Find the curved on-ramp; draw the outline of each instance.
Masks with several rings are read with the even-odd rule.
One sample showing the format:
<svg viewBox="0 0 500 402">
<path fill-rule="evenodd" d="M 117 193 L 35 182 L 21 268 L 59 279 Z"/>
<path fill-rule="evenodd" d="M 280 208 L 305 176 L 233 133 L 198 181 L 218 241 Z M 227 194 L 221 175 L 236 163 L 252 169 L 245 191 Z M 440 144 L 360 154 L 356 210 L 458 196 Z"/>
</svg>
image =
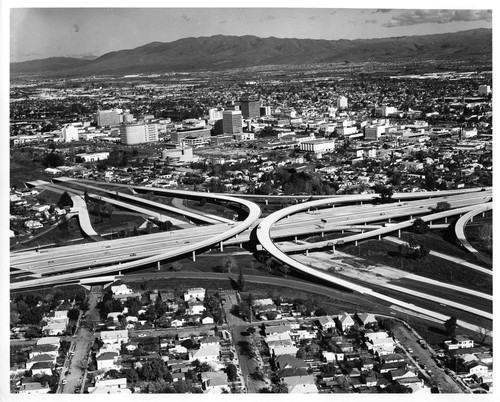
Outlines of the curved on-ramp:
<svg viewBox="0 0 500 402">
<path fill-rule="evenodd" d="M 443 321 L 447 320 L 449 317 L 439 313 L 400 300 L 374 291 L 369 287 L 356 284 L 341 278 L 334 277 L 324 272 L 315 269 L 301 263 L 292 258 L 279 249 L 274 243 L 271 238 L 270 232 L 273 224 L 291 214 L 303 211 L 312 207 L 316 207 L 335 204 L 338 199 L 334 198 L 312 201 L 301 204 L 288 207 L 274 213 L 263 219 L 260 223 L 257 229 L 257 237 L 263 248 L 267 250 L 273 257 L 282 262 L 297 270 L 338 286 L 372 296 L 385 301 L 405 308 L 409 310 L 427 315 Z M 473 326 L 460 320 L 459 324 L 477 331 L 477 326 Z M 491 313 L 481 312 L 483 317 L 490 319 L 494 318 Z M 379 233 L 380 234 L 395 230 L 391 227 Z M 351 200 L 356 201 L 360 199 L 355 196 L 350 196 Z M 470 311 L 469 306 L 460 306 L 464 309 Z M 441 212 L 432 215 L 447 216 Z M 345 196 L 341 199 L 345 202 Z M 363 235 L 369 235 L 368 232 Z M 436 216 L 432 217 L 436 220 Z M 443 211 L 448 213 L 450 211 Z"/>
<path fill-rule="evenodd" d="M 468 222 L 475 216 L 481 213 L 492 210 L 493 206 L 490 202 L 489 204 L 482 205 L 467 213 L 457 220 L 455 227 L 455 233 L 457 238 L 461 244 L 464 248 L 475 256 L 479 260 L 491 265 L 492 263 L 492 259 L 484 255 L 472 246 L 466 238 L 465 233 L 465 227 Z"/>
<path fill-rule="evenodd" d="M 228 225 L 228 230 L 224 233 L 209 237 L 202 241 L 197 243 L 184 245 L 176 249 L 160 254 L 121 264 L 115 264 L 111 266 L 96 268 L 70 273 L 13 283 L 9 286 L 11 290 L 16 290 L 34 287 L 46 286 L 57 283 L 63 283 L 73 281 L 76 279 L 114 273 L 173 258 L 203 249 L 212 246 L 232 237 L 244 231 L 248 228 L 260 217 L 261 211 L 260 207 L 253 202 L 224 195 L 186 191 L 178 193 L 174 190 L 168 190 L 169 193 L 180 195 L 187 195 L 197 198 L 209 198 L 236 203 L 248 208 L 248 215 L 244 221 Z M 138 186 L 132 186 L 135 188 L 152 191 L 168 192 L 161 189 L 154 189 Z"/>
</svg>

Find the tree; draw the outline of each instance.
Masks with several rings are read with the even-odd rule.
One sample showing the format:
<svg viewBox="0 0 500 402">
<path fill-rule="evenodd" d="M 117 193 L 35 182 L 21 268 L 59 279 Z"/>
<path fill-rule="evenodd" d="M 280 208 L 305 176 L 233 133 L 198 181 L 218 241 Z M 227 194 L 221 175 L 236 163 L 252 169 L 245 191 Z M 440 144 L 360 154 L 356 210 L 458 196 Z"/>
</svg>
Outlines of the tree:
<svg viewBox="0 0 500 402">
<path fill-rule="evenodd" d="M 288 393 L 288 387 L 286 383 L 280 381 L 275 384 L 273 384 L 272 389 L 272 393 Z"/>
<path fill-rule="evenodd" d="M 393 191 L 392 187 L 384 186 L 386 187 L 381 188 L 380 191 L 380 198 L 381 202 L 386 203 L 390 202 L 392 201 Z"/>
<path fill-rule="evenodd" d="M 239 277 L 238 275 L 237 284 L 237 289 L 239 292 L 243 292 L 245 289 L 245 280 L 241 269 L 240 267 Z"/>
<path fill-rule="evenodd" d="M 79 316 L 79 310 L 77 309 L 70 309 L 67 313 L 67 318 L 68 316 L 69 320 L 75 321 L 78 320 Z"/>
<path fill-rule="evenodd" d="M 67 206 L 71 207 L 73 204 L 72 200 L 70 195 L 65 191 L 61 196 L 58 201 L 57 205 L 59 208 L 63 208 Z"/>
<path fill-rule="evenodd" d="M 444 324 L 446 331 L 446 335 L 449 336 L 454 337 L 455 335 L 456 330 L 457 326 L 457 318 L 453 316 L 451 316 Z"/>
<path fill-rule="evenodd" d="M 429 228 L 426 222 L 424 222 L 421 218 L 417 218 L 414 222 L 412 226 L 413 232 L 417 234 L 425 234 L 427 233 Z"/>
<path fill-rule="evenodd" d="M 229 364 L 227 368 L 227 369 L 228 380 L 231 382 L 237 381 L 238 375 L 236 366 L 233 364 Z"/>
<path fill-rule="evenodd" d="M 434 212 L 436 213 L 438 212 L 442 212 L 451 209 L 451 207 L 450 203 L 446 202 L 438 202 L 435 208 L 434 207 Z"/>
<path fill-rule="evenodd" d="M 222 260 L 222 268 L 223 272 L 228 273 L 230 273 L 235 270 L 238 266 L 236 261 L 234 257 L 230 255 L 228 256 L 224 256 Z"/>
</svg>

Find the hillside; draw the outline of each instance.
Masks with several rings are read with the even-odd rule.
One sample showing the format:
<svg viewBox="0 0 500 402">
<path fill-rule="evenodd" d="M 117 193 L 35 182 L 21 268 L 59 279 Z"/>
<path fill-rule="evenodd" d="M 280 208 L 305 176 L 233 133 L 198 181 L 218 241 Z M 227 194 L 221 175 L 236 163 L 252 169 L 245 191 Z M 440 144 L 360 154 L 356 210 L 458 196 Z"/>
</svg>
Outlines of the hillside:
<svg viewBox="0 0 500 402">
<path fill-rule="evenodd" d="M 482 60 L 492 60 L 492 29 L 478 29 L 454 33 L 376 39 L 338 40 L 286 39 L 272 37 L 264 38 L 253 36 L 227 36 L 219 35 L 210 37 L 186 38 L 167 43 L 155 42 L 133 49 L 114 51 L 92 60 L 68 58 L 52 58 L 11 64 L 11 73 L 35 73 L 55 75 L 116 74 L 146 73 L 175 71 L 216 70 L 263 65 L 297 65 L 315 63 L 354 62 L 371 61 L 375 62 L 415 60 L 423 61 L 430 60 L 469 61 Z"/>
</svg>

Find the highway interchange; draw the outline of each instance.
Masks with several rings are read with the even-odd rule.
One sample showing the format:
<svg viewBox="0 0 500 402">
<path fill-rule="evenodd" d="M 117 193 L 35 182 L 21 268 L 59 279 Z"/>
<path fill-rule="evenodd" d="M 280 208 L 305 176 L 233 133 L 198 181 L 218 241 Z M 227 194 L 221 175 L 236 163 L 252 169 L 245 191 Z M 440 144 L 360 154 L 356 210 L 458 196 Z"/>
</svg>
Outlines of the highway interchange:
<svg viewBox="0 0 500 402">
<path fill-rule="evenodd" d="M 134 193 L 153 192 L 157 195 L 177 198 L 204 199 L 237 204 L 248 213 L 243 221 L 231 221 L 194 211 L 168 206 L 169 214 L 177 213 L 187 225 L 178 230 L 129 238 L 102 241 L 55 248 L 24 251 L 11 253 L 11 290 L 65 283 L 74 283 L 83 278 L 113 274 L 154 263 L 189 256 L 196 259 L 196 253 L 224 245 L 245 243 L 256 236 L 261 247 L 274 258 L 297 270 L 324 281 L 394 304 L 411 311 L 441 319 L 446 319 L 437 306 L 444 304 L 462 310 L 468 309 L 466 316 L 475 315 L 487 319 L 492 319 L 491 295 L 475 295 L 463 289 L 446 288 L 441 284 L 426 283 L 406 278 L 388 286 L 381 292 L 379 287 L 340 278 L 297 261 L 290 252 L 306 254 L 315 250 L 334 252 L 337 245 L 395 234 L 401 229 L 412 225 L 414 218 L 419 217 L 430 223 L 464 215 L 480 209 L 491 209 L 492 188 L 458 191 L 396 194 L 392 197 L 400 202 L 375 205 L 372 201 L 376 194 L 329 197 L 296 204 L 278 211 L 262 219 L 260 207 L 247 198 L 224 195 L 134 186 L 118 186 L 112 182 L 112 189 L 106 188 L 104 183 L 62 179 L 57 186 L 76 191 L 69 183 L 87 191 L 93 198 L 102 197 L 91 192 L 101 190 L 114 199 L 118 196 L 123 203 L 133 202 L 126 207 L 140 212 L 140 203 L 161 209 L 164 205 L 119 192 L 116 188 L 129 187 Z M 336 233 L 335 237 L 312 243 L 303 240 L 312 235 L 324 235 Z M 452 209 L 437 213 L 433 210 L 439 202 L 448 202 Z M 470 319 L 459 323 L 472 329 L 477 328 Z M 193 223 L 203 222 L 202 227 Z"/>
</svg>

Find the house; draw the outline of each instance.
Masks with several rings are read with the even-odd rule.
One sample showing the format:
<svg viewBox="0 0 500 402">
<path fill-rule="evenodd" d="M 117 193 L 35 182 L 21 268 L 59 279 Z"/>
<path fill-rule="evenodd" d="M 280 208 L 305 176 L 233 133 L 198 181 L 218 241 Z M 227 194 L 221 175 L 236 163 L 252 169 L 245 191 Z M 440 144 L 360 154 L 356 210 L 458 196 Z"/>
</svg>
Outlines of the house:
<svg viewBox="0 0 500 402">
<path fill-rule="evenodd" d="M 476 361 L 472 361 L 464 365 L 469 375 L 473 375 L 474 374 L 480 377 L 488 373 L 488 367 L 486 364 Z"/>
<path fill-rule="evenodd" d="M 116 378 L 118 379 L 101 380 L 97 380 L 94 387 L 89 387 L 88 390 L 89 394 L 130 394 L 133 392 L 127 388 L 127 382 L 126 378 Z"/>
<path fill-rule="evenodd" d="M 299 384 L 289 387 L 288 392 L 290 394 L 315 394 L 319 392 L 317 386 L 314 384 Z"/>
<path fill-rule="evenodd" d="M 105 352 L 96 358 L 97 362 L 97 369 L 107 371 L 113 369 L 119 370 L 121 367 L 121 361 L 120 363 L 119 353 L 115 352 Z"/>
<path fill-rule="evenodd" d="M 185 380 L 185 372 L 179 372 L 175 373 L 172 373 L 172 382 L 176 382 Z"/>
<path fill-rule="evenodd" d="M 334 319 L 330 316 L 321 316 L 317 321 L 319 327 L 323 330 L 327 330 L 335 328 L 336 326 Z"/>
<path fill-rule="evenodd" d="M 413 371 L 409 369 L 405 365 L 395 370 L 391 370 L 389 373 L 389 378 L 392 382 L 393 381 L 405 378 L 418 378 L 417 374 Z"/>
<path fill-rule="evenodd" d="M 101 331 L 100 335 L 101 341 L 108 344 L 113 343 L 120 343 L 118 344 L 126 343 L 129 341 L 128 330 L 117 330 L 115 331 Z"/>
<path fill-rule="evenodd" d="M 380 361 L 382 364 L 398 362 L 402 362 L 406 360 L 405 359 L 402 355 L 398 354 L 388 354 L 380 357 Z"/>
<path fill-rule="evenodd" d="M 322 351 L 323 358 L 327 363 L 331 362 L 335 362 L 336 360 L 336 354 L 332 352 Z"/>
<path fill-rule="evenodd" d="M 229 391 L 230 387 L 229 387 L 227 374 L 222 371 L 215 371 L 211 372 L 202 372 L 201 374 L 202 388 L 205 393 L 220 393 L 224 392 Z"/>
<path fill-rule="evenodd" d="M 48 362 L 44 361 L 42 362 L 38 362 L 33 364 L 31 368 L 32 374 L 33 376 L 40 375 L 52 375 L 52 371 L 54 367 L 54 363 L 52 362 Z"/>
<path fill-rule="evenodd" d="M 198 360 L 201 364 L 202 362 L 217 361 L 220 359 L 220 347 L 215 347 L 210 346 L 208 347 L 200 348 L 199 350 L 191 351 L 189 353 L 189 361 L 193 361 Z"/>
<path fill-rule="evenodd" d="M 358 321 L 362 326 L 366 326 L 370 324 L 377 324 L 377 321 L 374 315 L 367 313 L 356 313 L 355 316 Z"/>
<path fill-rule="evenodd" d="M 31 369 L 33 365 L 40 362 L 49 363 L 55 364 L 56 360 L 56 358 L 50 355 L 46 354 L 41 354 L 36 356 L 35 356 L 27 361 L 26 364 L 26 369 L 29 370 Z"/>
<path fill-rule="evenodd" d="M 307 363 L 302 359 L 296 357 L 292 355 L 280 355 L 275 359 L 275 363 L 276 367 L 278 370 L 288 368 L 290 367 L 295 368 L 307 368 Z"/>
<path fill-rule="evenodd" d="M 307 369 L 303 368 L 285 368 L 277 371 L 277 375 L 281 378 L 281 381 L 288 385 L 289 389 L 297 385 L 308 384 L 315 384 L 315 377 L 308 373 Z"/>
<path fill-rule="evenodd" d="M 54 357 L 56 359 L 59 353 L 59 345 L 47 344 L 44 345 L 35 345 L 32 349 L 29 354 L 29 357 L 32 358 L 38 355 L 43 354 L 47 354 Z"/>
<path fill-rule="evenodd" d="M 33 382 L 31 383 L 26 383 L 21 385 L 19 390 L 19 394 L 47 394 L 50 390 L 50 388 L 48 384 L 44 386 L 40 385 L 42 384 L 37 382 Z"/>
<path fill-rule="evenodd" d="M 178 354 L 184 354 L 188 352 L 187 348 L 183 346 L 182 346 L 180 341 L 175 341 L 173 345 L 171 345 L 168 347 L 168 351 L 169 353 Z"/>
<path fill-rule="evenodd" d="M 479 362 L 486 364 L 492 364 L 493 362 L 493 358 L 491 354 L 487 353 L 477 353 L 476 356 Z"/>
<path fill-rule="evenodd" d="M 201 315 L 206 309 L 203 304 L 203 303 L 199 301 L 194 300 L 189 302 L 188 303 L 188 307 L 186 311 L 186 314 L 191 315 Z"/>
<path fill-rule="evenodd" d="M 213 316 L 205 311 L 202 315 L 200 319 L 200 322 L 204 325 L 214 324 L 214 321 Z"/>
<path fill-rule="evenodd" d="M 184 292 L 183 298 L 184 296 L 184 301 L 196 300 L 197 299 L 201 301 L 203 301 L 205 296 L 206 290 L 203 288 L 191 288 Z"/>
<path fill-rule="evenodd" d="M 99 350 L 96 354 L 96 357 L 108 352 L 112 352 L 120 354 L 121 347 L 120 344 L 104 344 Z"/>
<path fill-rule="evenodd" d="M 210 335 L 200 341 L 200 348 L 209 347 L 219 347 L 220 338 L 217 337 L 213 335 Z"/>
<path fill-rule="evenodd" d="M 128 288 L 127 285 L 123 284 L 115 286 L 111 286 L 111 290 L 114 296 L 115 295 L 124 295 L 133 294 L 132 289 Z"/>
<path fill-rule="evenodd" d="M 392 363 L 382 364 L 378 366 L 378 369 L 381 374 L 387 373 L 391 371 L 396 370 L 403 368 L 406 369 L 407 365 L 406 362 L 394 362 L 396 363 Z"/>
<path fill-rule="evenodd" d="M 276 335 L 281 334 L 285 334 L 285 333 L 289 334 L 291 330 L 291 326 L 288 324 L 283 324 L 279 325 L 266 325 L 265 331 L 266 335 L 266 341 L 268 336 Z"/>
<path fill-rule="evenodd" d="M 42 333 L 45 334 L 49 336 L 59 335 L 63 335 L 65 333 L 67 325 L 67 319 L 60 320 L 56 320 L 52 319 L 46 325 L 42 327 Z"/>
<path fill-rule="evenodd" d="M 173 327 L 182 327 L 186 322 L 185 318 L 181 317 L 171 320 L 170 326 Z"/>
<path fill-rule="evenodd" d="M 470 348 L 474 347 L 474 340 L 473 340 L 466 336 L 461 335 L 457 335 L 456 337 L 451 340 L 445 340 L 444 342 L 445 346 L 448 350 L 459 349 Z"/>
<path fill-rule="evenodd" d="M 43 337 L 39 339 L 38 339 L 36 343 L 36 345 L 43 345 L 47 344 L 51 345 L 55 345 L 59 346 L 60 344 L 60 337 Z"/>
<path fill-rule="evenodd" d="M 355 326 L 355 323 L 351 316 L 345 312 L 340 315 L 337 318 L 339 324 L 339 328 L 344 332 Z"/>
</svg>

